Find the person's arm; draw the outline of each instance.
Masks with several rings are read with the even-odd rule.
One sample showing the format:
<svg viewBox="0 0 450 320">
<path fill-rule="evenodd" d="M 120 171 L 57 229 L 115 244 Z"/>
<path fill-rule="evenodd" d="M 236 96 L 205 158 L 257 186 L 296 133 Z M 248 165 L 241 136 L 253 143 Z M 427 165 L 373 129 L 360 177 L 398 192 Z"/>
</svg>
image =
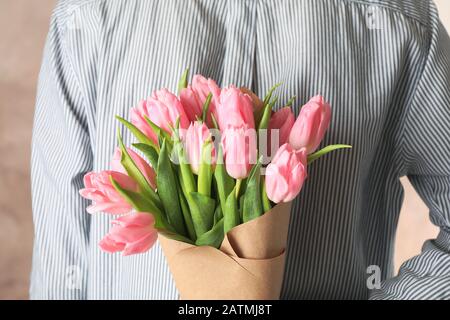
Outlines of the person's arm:
<svg viewBox="0 0 450 320">
<path fill-rule="evenodd" d="M 437 239 L 428 241 L 424 244 L 422 253 L 403 264 L 397 277 L 388 280 L 382 283 L 381 289 L 373 292 L 371 299 L 450 299 L 450 40 L 433 7 L 431 20 L 430 39 L 428 54 L 424 65 L 423 72 L 412 102 L 407 111 L 402 129 L 402 155 L 403 167 L 402 174 L 407 176 L 417 191 L 429 207 L 431 221 L 440 228 L 440 233 Z"/>
<path fill-rule="evenodd" d="M 52 17 L 50 29 L 46 43 L 39 81 L 33 131 L 31 169 L 33 216 L 35 229 L 30 294 L 30 299 L 86 299 L 90 218 L 86 211 L 87 201 L 79 195 L 78 190 L 83 187 L 83 175 L 92 169 L 92 157 L 90 128 L 87 96 L 80 83 L 80 75 L 78 65 L 80 60 L 73 52 L 73 47 L 79 45 L 84 31 L 72 29 L 77 27 L 68 18 L 73 17 L 68 10 L 75 9 L 67 5 L 69 1 L 60 1 Z"/>
</svg>

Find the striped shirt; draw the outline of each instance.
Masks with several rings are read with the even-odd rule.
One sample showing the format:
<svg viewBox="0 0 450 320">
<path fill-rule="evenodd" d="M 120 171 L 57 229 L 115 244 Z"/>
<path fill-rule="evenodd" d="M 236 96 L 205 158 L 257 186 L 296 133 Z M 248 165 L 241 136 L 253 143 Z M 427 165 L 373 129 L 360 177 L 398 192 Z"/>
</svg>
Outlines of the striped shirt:
<svg viewBox="0 0 450 320">
<path fill-rule="evenodd" d="M 220 86 L 232 84 L 249 87 L 261 96 L 275 83 L 282 82 L 278 109 L 296 94 L 295 113 L 311 97 L 319 93 L 330 101 L 333 113 L 331 126 L 323 144 L 344 143 L 354 145 L 352 152 L 336 152 L 311 165 L 307 183 L 293 206 L 282 299 L 450 299 L 450 40 L 439 20 L 436 6 L 428 0 L 60 0 L 53 14 L 40 76 L 33 134 L 32 159 L 32 185 L 35 238 L 30 294 L 32 299 L 176 299 L 178 294 L 160 247 L 156 246 L 147 253 L 128 257 L 101 252 L 96 243 L 108 232 L 112 216 L 104 214 L 89 215 L 86 211 L 87 201 L 78 195 L 85 172 L 107 170 L 116 144 L 116 114 L 127 117 L 132 106 L 163 86 L 175 91 L 179 76 L 187 65 L 194 72 L 216 79 Z M 406 175 L 429 207 L 431 221 L 441 229 L 438 238 L 425 243 L 421 254 L 404 263 L 398 275 L 393 278 L 393 248 L 403 193 L 399 178 Z M 125 132 L 125 143 L 132 143 L 131 133 Z"/>
</svg>

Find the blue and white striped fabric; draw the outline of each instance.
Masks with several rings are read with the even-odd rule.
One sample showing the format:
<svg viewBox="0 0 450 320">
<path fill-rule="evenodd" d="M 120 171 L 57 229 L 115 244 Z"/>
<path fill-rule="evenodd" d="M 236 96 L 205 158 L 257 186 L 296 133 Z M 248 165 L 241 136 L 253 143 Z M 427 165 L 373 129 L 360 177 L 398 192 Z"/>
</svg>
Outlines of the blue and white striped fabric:
<svg viewBox="0 0 450 320">
<path fill-rule="evenodd" d="M 296 110 L 318 92 L 330 100 L 333 110 L 332 124 L 323 144 L 346 143 L 355 146 L 351 152 L 337 152 L 318 161 L 310 168 L 309 179 L 293 209 L 282 298 L 289 299 L 450 299 L 450 40 L 439 20 L 435 5 L 429 0 L 162 0 L 61 0 L 53 14 L 40 77 L 33 138 L 32 181 L 35 240 L 30 293 L 33 299 L 176 299 L 178 295 L 159 245 L 146 254 L 126 257 L 101 252 L 96 244 L 107 233 L 112 217 L 105 214 L 89 215 L 85 210 L 88 203 L 78 195 L 84 173 L 107 169 L 116 143 L 116 113 L 127 118 L 130 107 L 162 86 L 175 91 L 178 78 L 187 65 L 192 72 L 215 78 L 222 87 L 232 83 L 252 88 L 261 96 L 275 83 L 282 82 L 280 108 L 293 95 L 298 96 Z M 405 263 L 398 276 L 393 278 L 393 247 L 403 192 L 399 179 L 407 175 L 429 207 L 432 222 L 441 228 L 438 238 L 425 243 L 422 254 Z M 381 271 L 381 288 L 373 290 L 367 286 L 368 266 L 378 266 Z M 128 132 L 124 139 L 130 144 L 131 138 Z"/>
</svg>

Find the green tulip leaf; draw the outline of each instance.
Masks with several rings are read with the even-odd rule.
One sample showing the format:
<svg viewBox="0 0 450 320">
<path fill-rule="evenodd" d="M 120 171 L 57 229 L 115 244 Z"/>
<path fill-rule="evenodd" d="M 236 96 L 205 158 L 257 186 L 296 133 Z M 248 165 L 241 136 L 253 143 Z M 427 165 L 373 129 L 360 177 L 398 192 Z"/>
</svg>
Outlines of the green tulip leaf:
<svg viewBox="0 0 450 320">
<path fill-rule="evenodd" d="M 195 244 L 198 246 L 209 246 L 219 249 L 223 241 L 224 237 L 224 218 L 223 218 L 217 222 L 211 230 L 201 235 L 197 240 Z"/>
<path fill-rule="evenodd" d="M 283 84 L 281 83 L 277 83 L 271 88 L 269 90 L 264 99 L 264 105 L 265 105 L 269 104 L 272 98 L 272 96 L 275 90 Z"/>
<path fill-rule="evenodd" d="M 118 137 L 119 147 L 121 151 L 121 163 L 125 170 L 128 174 L 139 186 L 142 192 L 145 196 L 149 197 L 151 201 L 157 205 L 158 207 L 162 209 L 160 199 L 156 193 L 152 188 L 147 180 L 143 174 L 139 169 L 132 159 L 127 150 L 123 142 L 122 137 L 120 131 L 118 131 Z"/>
<path fill-rule="evenodd" d="M 320 150 L 315 153 L 309 155 L 308 158 L 308 165 L 310 164 L 321 157 L 333 151 L 335 151 L 341 149 L 350 149 L 353 147 L 349 145 L 335 144 L 337 145 L 330 145 Z"/>
<path fill-rule="evenodd" d="M 218 159 L 214 173 L 214 176 L 216 184 L 217 192 L 219 199 L 222 212 L 225 212 L 225 204 L 228 196 L 233 189 L 235 185 L 234 179 L 228 175 L 224 164 L 223 157 L 223 152 L 221 146 L 219 146 L 218 151 L 217 159 Z"/>
<path fill-rule="evenodd" d="M 298 97 L 295 96 L 291 97 L 291 99 L 286 103 L 286 107 L 292 107 L 292 106 L 297 98 Z"/>
<path fill-rule="evenodd" d="M 171 141 L 171 135 L 163 129 L 158 126 L 151 120 L 146 116 L 144 114 L 144 118 L 147 123 L 151 128 L 156 135 L 157 135 L 160 146 L 162 142 L 162 140 L 166 139 L 167 141 Z"/>
<path fill-rule="evenodd" d="M 238 206 L 238 202 L 236 196 L 235 187 L 231 192 L 227 198 L 226 203 L 224 214 L 224 230 L 225 234 L 230 230 L 240 224 L 240 216 Z"/>
<path fill-rule="evenodd" d="M 176 140 L 174 147 L 178 158 L 180 173 L 180 178 L 183 190 L 188 201 L 191 192 L 197 192 L 196 185 L 194 175 L 188 162 L 186 159 L 185 152 L 182 144 L 180 140 Z"/>
<path fill-rule="evenodd" d="M 268 129 L 269 124 L 271 116 L 272 116 L 272 112 L 274 105 L 275 105 L 278 98 L 274 98 L 273 101 L 272 101 L 267 104 L 265 104 L 264 112 L 261 120 L 258 127 L 258 130 L 263 130 Z"/>
<path fill-rule="evenodd" d="M 155 169 L 157 168 L 158 160 L 158 153 L 157 148 L 156 150 L 154 146 L 144 143 L 136 143 L 132 144 L 134 147 L 142 152 L 148 160 L 153 168 Z"/>
<path fill-rule="evenodd" d="M 183 217 L 180 206 L 177 187 L 177 180 L 174 174 L 167 148 L 166 140 L 163 140 L 158 160 L 157 173 L 157 189 L 168 220 L 178 234 L 187 235 Z"/>
<path fill-rule="evenodd" d="M 216 225 L 223 217 L 223 213 L 221 207 L 222 206 L 217 206 L 214 214 L 214 225 Z"/>
<path fill-rule="evenodd" d="M 191 192 L 188 201 L 189 206 L 191 211 L 192 220 L 193 220 L 196 233 L 197 237 L 198 238 L 205 233 L 210 230 L 212 226 L 214 221 L 215 205 L 215 200 L 211 198 L 196 192 Z"/>
<path fill-rule="evenodd" d="M 116 191 L 138 212 L 145 212 L 153 214 L 155 221 L 155 228 L 159 230 L 162 229 L 168 230 L 172 230 L 167 221 L 163 213 L 151 200 L 140 193 L 135 192 L 122 188 L 117 181 L 110 177 L 111 182 Z"/>
<path fill-rule="evenodd" d="M 272 207 L 269 199 L 267 195 L 266 187 L 265 182 L 265 180 L 262 176 L 261 181 L 262 186 L 261 189 L 261 196 L 263 208 L 263 212 L 265 213 L 271 210 Z"/>
<path fill-rule="evenodd" d="M 156 147 L 153 141 L 149 138 L 141 131 L 134 125 L 128 121 L 119 116 L 116 116 L 116 119 L 119 121 L 132 132 L 139 142 L 150 145 L 154 147 Z"/>
<path fill-rule="evenodd" d="M 244 194 L 240 197 L 239 202 L 239 213 L 240 221 L 243 221 L 243 211 L 245 198 L 245 194 Z"/>
<path fill-rule="evenodd" d="M 248 179 L 245 193 L 245 197 L 243 205 L 243 222 L 245 223 L 254 219 L 262 215 L 263 213 L 263 209 L 261 195 L 260 172 L 261 167 L 261 163 L 259 160 L 252 170 L 251 174 Z"/>
<path fill-rule="evenodd" d="M 190 72 L 189 68 L 186 68 L 181 77 L 178 83 L 178 94 L 180 94 L 183 89 L 187 88 L 188 84 L 189 70 Z"/>
<path fill-rule="evenodd" d="M 177 184 L 179 201 L 180 201 L 180 205 L 185 223 L 188 233 L 190 239 L 194 241 L 196 240 L 196 236 L 195 229 L 190 211 L 188 204 L 184 195 L 179 184 Z"/>
</svg>

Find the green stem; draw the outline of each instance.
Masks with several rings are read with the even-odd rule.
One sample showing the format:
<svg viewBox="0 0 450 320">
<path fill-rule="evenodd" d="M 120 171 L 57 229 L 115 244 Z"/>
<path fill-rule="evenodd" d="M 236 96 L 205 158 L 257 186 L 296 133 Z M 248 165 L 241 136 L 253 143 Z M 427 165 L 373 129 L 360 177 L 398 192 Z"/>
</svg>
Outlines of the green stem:
<svg viewBox="0 0 450 320">
<path fill-rule="evenodd" d="M 309 165 L 318 159 L 327 154 L 334 151 L 342 149 L 350 149 L 353 147 L 350 145 L 346 145 L 338 144 L 336 145 L 330 145 L 320 150 L 315 153 L 309 155 L 307 160 Z"/>
<path fill-rule="evenodd" d="M 208 112 L 212 99 L 213 96 L 212 93 L 209 93 L 205 102 L 202 109 L 202 122 L 206 122 L 207 120 Z"/>
<path fill-rule="evenodd" d="M 201 162 L 199 167 L 198 178 L 198 192 L 203 195 L 210 197 L 211 193 L 211 187 L 213 172 L 211 163 L 212 145 L 212 141 L 208 141 L 204 143 L 202 149 Z"/>
<path fill-rule="evenodd" d="M 265 178 L 263 177 L 261 177 L 261 182 L 262 186 L 261 190 L 262 192 L 261 196 L 263 208 L 264 213 L 265 213 L 271 210 L 271 206 L 270 201 L 268 198 L 266 188 L 265 182 Z"/>
<path fill-rule="evenodd" d="M 240 198 L 239 197 L 240 190 L 242 182 L 242 179 L 237 179 L 236 184 L 235 195 L 236 193 L 236 199 Z"/>
<path fill-rule="evenodd" d="M 178 94 L 180 94 L 183 89 L 187 87 L 188 83 L 189 72 L 189 68 L 186 68 L 181 77 L 178 83 Z"/>
</svg>

